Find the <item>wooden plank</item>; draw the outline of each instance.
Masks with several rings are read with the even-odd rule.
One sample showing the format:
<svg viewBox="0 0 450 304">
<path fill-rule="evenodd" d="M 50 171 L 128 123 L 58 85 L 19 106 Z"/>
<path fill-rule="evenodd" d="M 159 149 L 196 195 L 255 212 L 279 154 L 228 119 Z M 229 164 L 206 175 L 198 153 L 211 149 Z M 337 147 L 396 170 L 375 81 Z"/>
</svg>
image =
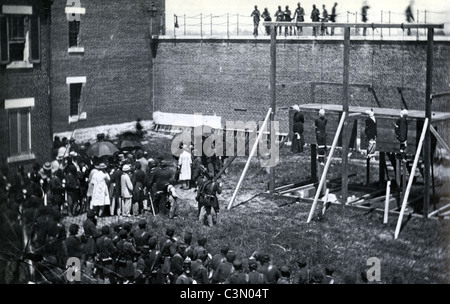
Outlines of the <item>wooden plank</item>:
<svg viewBox="0 0 450 304">
<path fill-rule="evenodd" d="M 386 224 L 387 224 L 388 220 L 389 204 L 390 202 L 390 191 L 391 181 L 388 181 L 386 187 L 386 192 L 385 207 L 383 223 Z"/>
<path fill-rule="evenodd" d="M 450 153 L 450 148 L 447 144 L 437 132 L 435 128 L 432 126 L 430 126 L 430 130 L 432 134 L 436 137 L 437 141 Z"/>
<path fill-rule="evenodd" d="M 395 232 L 395 239 L 397 239 L 399 234 L 404 214 L 410 191 L 414 177 L 414 173 L 417 167 L 417 165 L 421 152 L 423 143 L 425 138 L 425 134 L 428 127 L 429 120 L 426 117 L 422 132 L 419 142 L 418 148 L 416 153 L 413 165 L 406 190 L 406 192 L 404 195 L 403 201 L 402 205 Z"/>
<path fill-rule="evenodd" d="M 428 217 L 430 217 L 448 208 L 449 206 L 450 208 L 450 204 L 448 204 L 428 214 Z"/>
</svg>

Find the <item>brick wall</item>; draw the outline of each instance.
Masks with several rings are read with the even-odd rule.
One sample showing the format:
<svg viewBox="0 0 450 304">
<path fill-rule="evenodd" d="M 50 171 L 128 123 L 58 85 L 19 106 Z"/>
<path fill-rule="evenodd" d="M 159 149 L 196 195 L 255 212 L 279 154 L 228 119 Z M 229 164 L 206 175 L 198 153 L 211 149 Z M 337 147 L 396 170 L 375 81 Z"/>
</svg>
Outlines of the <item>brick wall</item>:
<svg viewBox="0 0 450 304">
<path fill-rule="evenodd" d="M 161 41 L 155 63 L 155 91 L 156 109 L 165 112 L 215 114 L 229 120 L 263 120 L 270 103 L 269 79 L 270 67 L 269 42 L 204 40 L 166 40 Z M 410 109 L 424 110 L 425 102 L 426 56 L 426 42 L 396 41 L 386 41 L 382 44 L 378 41 L 352 41 L 350 57 L 350 83 L 365 83 L 372 84 L 383 107 L 400 109 L 401 99 L 396 87 L 406 87 L 412 89 L 404 91 L 404 95 Z M 296 104 L 312 103 L 310 81 L 343 82 L 343 43 L 339 41 L 289 41 L 277 43 L 277 84 L 286 83 L 286 87 L 277 89 L 277 106 L 281 108 Z M 450 65 L 449 59 L 450 43 L 434 41 L 434 59 L 433 92 L 448 91 Z M 342 87 L 330 86 L 318 86 L 315 95 L 315 103 L 340 104 L 342 99 Z M 351 87 L 349 105 L 377 106 L 375 100 L 367 89 Z M 281 122 L 282 132 L 288 132 L 288 111 L 279 108 L 277 117 Z M 447 100 L 436 100 L 433 104 L 433 111 L 449 111 Z M 235 109 L 247 109 L 247 112 L 235 111 Z M 290 85 L 295 82 L 304 82 L 297 85 Z"/>
<path fill-rule="evenodd" d="M 41 15 L 40 38 L 40 51 L 41 59 L 40 63 L 34 63 L 33 68 L 19 69 L 6 69 L 5 65 L 0 66 L 0 163 L 6 163 L 7 157 L 10 156 L 9 139 L 8 113 L 5 109 L 5 99 L 13 99 L 35 97 L 35 105 L 31 110 L 31 148 L 37 159 L 26 161 L 10 163 L 9 167 L 16 167 L 20 164 L 30 168 L 32 163 L 37 162 L 41 164 L 49 159 L 52 140 L 50 109 L 50 104 L 48 96 L 49 79 L 48 66 L 49 37 L 48 34 L 48 21 L 44 15 Z M 32 5 L 34 1 L 2 1 L 2 4 L 28 5 Z M 34 14 L 38 13 L 39 5 L 33 6 Z"/>
<path fill-rule="evenodd" d="M 68 54 L 69 27 L 65 12 L 66 1 L 54 1 L 52 13 L 52 73 L 53 127 L 55 133 L 105 124 L 112 124 L 132 121 L 137 118 L 148 119 L 152 118 L 151 89 L 151 54 L 149 40 L 150 19 L 147 10 L 153 2 L 158 9 L 159 13 L 164 13 L 164 1 L 137 0 L 131 3 L 125 0 L 98 0 L 94 1 L 81 1 L 81 6 L 86 9 L 86 14 L 81 15 L 80 36 L 80 46 L 85 48 L 83 54 Z M 66 77 L 86 76 L 86 82 L 82 90 L 81 96 L 82 112 L 86 112 L 88 119 L 72 124 L 68 124 L 70 100 L 69 87 L 66 83 Z M 159 21 L 155 21 L 154 28 L 158 25 Z M 155 18 L 160 19 L 159 15 Z"/>
</svg>

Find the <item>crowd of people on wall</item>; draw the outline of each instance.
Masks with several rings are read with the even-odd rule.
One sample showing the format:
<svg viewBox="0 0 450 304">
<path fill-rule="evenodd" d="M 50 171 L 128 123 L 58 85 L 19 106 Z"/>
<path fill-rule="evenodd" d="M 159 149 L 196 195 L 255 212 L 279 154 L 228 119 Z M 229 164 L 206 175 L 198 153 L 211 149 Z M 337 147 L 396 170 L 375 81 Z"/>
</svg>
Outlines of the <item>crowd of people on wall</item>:
<svg viewBox="0 0 450 304">
<path fill-rule="evenodd" d="M 300 24 L 306 21 L 322 23 L 322 25 L 312 27 L 312 35 L 317 36 L 319 27 L 320 27 L 320 35 L 329 35 L 333 36 L 335 32 L 333 26 L 329 32 L 326 26 L 326 23 L 331 22 L 336 22 L 338 14 L 337 9 L 338 3 L 335 2 L 329 14 L 325 4 L 322 4 L 322 13 L 314 3 L 313 5 L 308 19 L 303 6 L 298 2 L 293 14 L 288 5 L 283 8 L 280 4 L 272 18 L 272 17 L 267 6 L 261 14 L 256 4 L 250 16 L 253 20 L 253 35 L 258 37 L 258 30 L 261 19 L 266 22 L 274 21 L 289 22 L 295 23 L 295 27 L 290 25 L 284 27 L 284 36 L 303 35 L 303 26 Z M 371 8 L 367 1 L 363 1 L 361 8 L 361 22 L 368 23 L 368 10 Z M 405 11 L 406 21 L 410 23 L 414 22 L 413 9 L 412 11 L 413 1 L 411 1 Z M 282 35 L 282 25 L 275 28 L 275 34 Z M 266 26 L 265 31 L 266 35 L 270 35 L 270 26 Z M 363 36 L 366 36 L 367 28 L 363 28 Z M 411 36 L 411 29 L 408 28 L 407 34 Z"/>
</svg>

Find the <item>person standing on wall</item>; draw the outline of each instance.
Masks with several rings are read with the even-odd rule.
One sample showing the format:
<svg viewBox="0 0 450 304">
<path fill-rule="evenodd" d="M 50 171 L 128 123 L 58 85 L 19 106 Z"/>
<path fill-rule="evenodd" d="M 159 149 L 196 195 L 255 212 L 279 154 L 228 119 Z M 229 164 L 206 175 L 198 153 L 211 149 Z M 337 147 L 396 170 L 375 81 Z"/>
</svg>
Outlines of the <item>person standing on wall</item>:
<svg viewBox="0 0 450 304">
<path fill-rule="evenodd" d="M 295 153 L 299 153 L 303 152 L 303 148 L 305 143 L 303 134 L 304 128 L 303 123 L 304 125 L 304 118 L 303 114 L 299 110 L 298 106 L 294 106 L 297 111 L 294 113 L 293 122 L 293 135 L 292 139 L 291 152 Z"/>
<path fill-rule="evenodd" d="M 253 19 L 253 25 L 254 27 L 253 34 L 256 38 L 258 35 L 258 30 L 260 19 L 261 14 L 256 5 L 255 4 L 254 9 L 251 15 L 251 16 Z"/>
<path fill-rule="evenodd" d="M 366 23 L 368 20 L 367 16 L 368 10 L 370 7 L 367 2 L 368 1 L 364 1 L 362 8 L 361 14 L 362 18 L 362 22 Z M 363 32 L 363 36 L 366 36 L 366 32 L 367 28 L 365 27 L 364 26 Z"/>
<path fill-rule="evenodd" d="M 323 5 L 322 18 L 321 35 L 323 36 L 324 34 L 329 35 L 327 27 L 325 27 L 324 23 L 329 21 L 329 16 L 327 11 L 325 5 Z"/>
<path fill-rule="evenodd" d="M 295 23 L 304 22 L 305 11 L 304 10 L 302 6 L 301 8 L 301 4 L 302 3 L 298 2 L 296 10 L 295 10 L 293 19 L 297 22 Z M 303 33 L 303 27 L 297 24 L 296 29 L 297 27 L 297 34 L 299 35 Z"/>
<path fill-rule="evenodd" d="M 283 21 L 283 17 L 284 13 L 281 8 L 281 6 L 278 6 L 278 9 L 274 15 L 276 19 L 277 22 L 282 21 Z M 281 35 L 282 29 L 282 27 L 280 26 L 278 26 L 279 31 L 279 35 Z"/>
<path fill-rule="evenodd" d="M 336 8 L 338 4 L 339 3 L 335 2 L 330 15 L 330 22 L 331 22 L 335 23 L 336 21 L 337 12 L 336 14 Z M 332 27 L 331 30 L 331 36 L 335 35 L 334 34 L 334 27 Z"/>
<path fill-rule="evenodd" d="M 406 16 L 406 20 L 408 23 L 412 23 L 414 20 L 413 11 L 412 6 L 414 2 L 411 0 L 409 5 L 407 7 L 405 12 Z M 411 34 L 411 30 L 412 29 L 408 28 L 407 33 L 408 36 L 412 35 Z"/>
<path fill-rule="evenodd" d="M 291 22 L 292 21 L 291 14 L 291 10 L 290 12 L 288 4 L 285 8 L 285 11 L 283 13 L 283 21 L 287 22 Z M 285 29 L 285 36 L 289 35 L 288 34 L 288 32 L 291 37 L 292 35 L 292 26 L 286 26 Z"/>
<path fill-rule="evenodd" d="M 313 6 L 313 10 L 312 10 L 310 18 L 311 18 L 312 22 L 319 22 L 320 20 L 320 13 L 318 9 L 317 10 L 315 3 Z M 316 36 L 317 36 L 317 27 L 315 26 L 313 26 L 313 35 Z"/>
<path fill-rule="evenodd" d="M 266 7 L 261 15 L 261 17 L 265 22 L 269 22 L 272 21 L 271 16 L 270 18 L 270 14 L 267 7 Z M 270 26 L 265 26 L 266 33 L 269 37 L 270 35 Z"/>
</svg>

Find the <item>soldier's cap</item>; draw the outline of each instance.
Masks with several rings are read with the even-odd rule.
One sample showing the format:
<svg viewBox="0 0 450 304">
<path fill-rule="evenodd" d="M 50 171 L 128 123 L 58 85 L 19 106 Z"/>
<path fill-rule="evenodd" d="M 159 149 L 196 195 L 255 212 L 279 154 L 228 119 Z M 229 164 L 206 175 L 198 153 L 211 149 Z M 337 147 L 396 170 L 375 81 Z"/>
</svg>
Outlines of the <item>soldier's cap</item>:
<svg viewBox="0 0 450 304">
<path fill-rule="evenodd" d="M 141 248 L 141 252 L 144 253 L 148 253 L 150 250 L 150 246 L 146 245 L 145 245 Z"/>
<path fill-rule="evenodd" d="M 226 256 L 226 260 L 229 262 L 233 262 L 236 258 L 236 253 L 234 251 L 230 250 L 230 252 L 229 250 Z"/>
<path fill-rule="evenodd" d="M 323 278 L 323 274 L 320 268 L 318 267 L 314 267 L 312 271 L 312 278 L 314 282 L 318 283 L 322 282 Z"/>
<path fill-rule="evenodd" d="M 227 245 L 223 245 L 220 250 L 221 253 L 226 254 L 227 254 L 229 250 L 229 246 Z"/>
<path fill-rule="evenodd" d="M 200 236 L 197 242 L 198 242 L 198 244 L 202 246 L 206 244 L 207 240 L 208 239 L 204 236 Z"/>
<path fill-rule="evenodd" d="M 87 218 L 94 218 L 95 216 L 95 211 L 93 209 L 89 209 L 87 212 Z"/>
<path fill-rule="evenodd" d="M 148 244 L 150 248 L 155 248 L 157 244 L 157 239 L 156 237 L 152 237 L 148 240 Z"/>
<path fill-rule="evenodd" d="M 298 284 L 307 284 L 308 282 L 308 274 L 306 270 L 307 269 L 301 269 L 298 275 Z"/>
<path fill-rule="evenodd" d="M 166 235 L 171 236 L 174 234 L 175 230 L 173 227 L 168 227 L 166 230 Z"/>
<path fill-rule="evenodd" d="M 110 230 L 110 229 L 108 225 L 106 225 L 102 227 L 101 231 L 103 235 L 109 234 Z"/>
<path fill-rule="evenodd" d="M 141 219 L 138 223 L 138 226 L 142 228 L 143 225 L 144 227 L 147 223 L 145 219 Z"/>
<path fill-rule="evenodd" d="M 184 240 L 187 241 L 191 241 L 192 239 L 192 233 L 188 231 L 184 233 Z"/>
<path fill-rule="evenodd" d="M 262 254 L 261 259 L 261 260 L 263 263 L 271 261 L 270 260 L 270 255 L 266 253 L 264 254 Z"/>
<path fill-rule="evenodd" d="M 183 266 L 189 266 L 190 268 L 191 264 L 191 260 L 190 257 L 186 257 L 186 258 L 183 263 Z"/>
<path fill-rule="evenodd" d="M 130 222 L 126 222 L 125 224 L 124 222 L 123 229 L 130 231 L 128 230 L 131 230 L 132 226 L 132 223 Z"/>
<path fill-rule="evenodd" d="M 69 233 L 73 234 L 77 234 L 79 230 L 80 226 L 79 228 L 79 225 L 75 224 L 71 224 L 69 227 Z"/>
<path fill-rule="evenodd" d="M 122 229 L 119 233 L 120 238 L 124 239 L 125 238 L 128 236 L 128 232 L 124 229 Z"/>
<path fill-rule="evenodd" d="M 117 232 L 119 232 L 122 228 L 121 224 L 120 223 L 116 223 L 113 227 L 113 229 Z"/>
</svg>

